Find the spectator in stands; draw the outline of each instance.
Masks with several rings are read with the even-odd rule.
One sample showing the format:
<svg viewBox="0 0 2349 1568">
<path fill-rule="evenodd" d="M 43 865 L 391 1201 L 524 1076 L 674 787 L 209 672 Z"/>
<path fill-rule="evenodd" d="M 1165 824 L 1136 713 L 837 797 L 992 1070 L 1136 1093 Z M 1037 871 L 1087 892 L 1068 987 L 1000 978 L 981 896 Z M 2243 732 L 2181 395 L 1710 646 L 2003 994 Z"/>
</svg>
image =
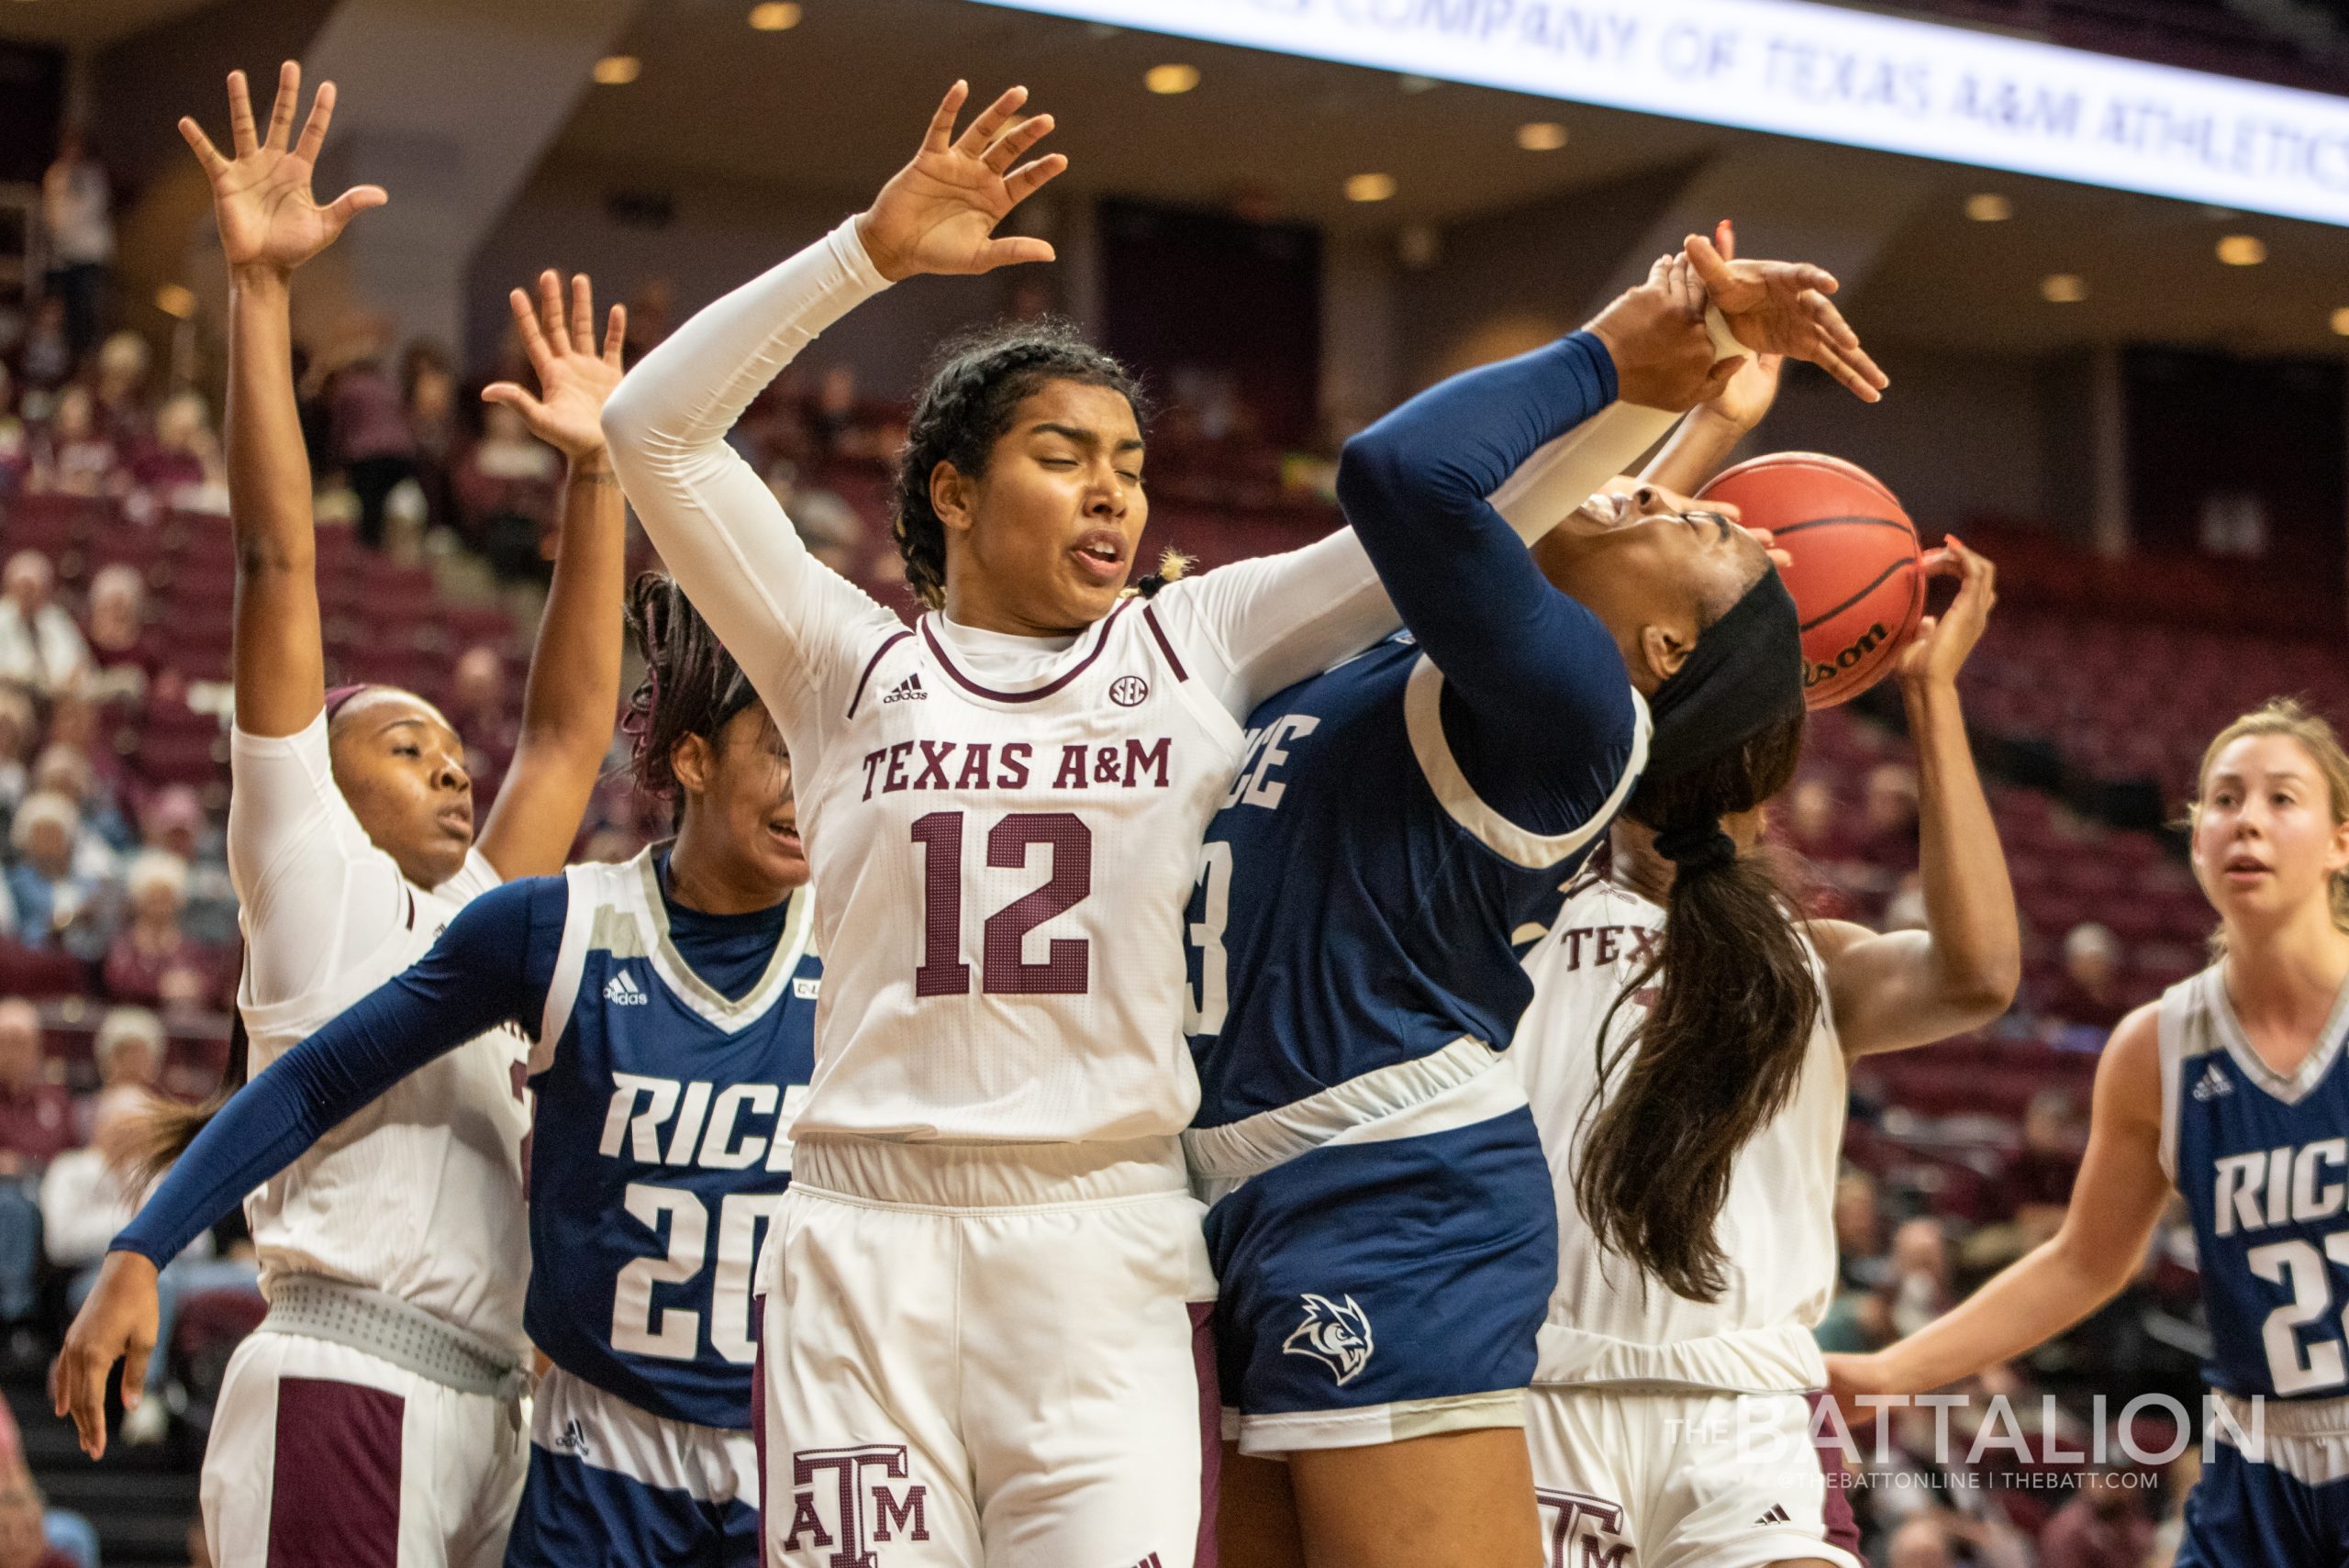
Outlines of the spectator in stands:
<svg viewBox="0 0 2349 1568">
<path fill-rule="evenodd" d="M 57 738 L 57 725 L 52 717 L 51 742 L 41 751 L 33 767 L 30 782 L 32 793 L 55 793 L 73 804 L 80 815 L 81 831 L 75 844 L 74 863 L 76 870 L 101 882 L 113 880 L 118 870 L 117 851 L 136 842 L 109 792 L 99 785 L 89 752 L 72 739 Z M 59 712 L 67 705 L 61 700 Z"/>
<path fill-rule="evenodd" d="M 48 741 L 39 757 L 61 749 L 77 758 L 82 767 L 69 793 L 96 818 L 95 824 L 106 846 L 128 848 L 133 840 L 127 818 L 121 815 L 123 803 L 137 798 L 137 785 L 114 741 L 116 725 L 84 688 L 80 687 L 56 695 L 49 715 Z M 36 790 L 44 787 L 41 762 L 36 762 L 29 786 Z M 168 685 L 177 678 L 166 663 L 158 674 L 158 684 Z M 111 867 L 102 862 L 95 870 L 110 873 Z"/>
<path fill-rule="evenodd" d="M 217 958 L 185 934 L 181 925 L 187 879 L 186 864 L 175 856 L 159 851 L 142 851 L 133 858 L 125 876 L 128 918 L 107 949 L 103 968 L 105 989 L 117 999 L 154 1006 L 164 1003 L 164 981 L 173 971 L 192 971 L 202 980 L 200 994 L 214 995 L 221 989 Z"/>
<path fill-rule="evenodd" d="M 31 699 L 21 686 L 0 683 L 0 822 L 9 817 L 29 787 L 28 760 L 39 735 L 39 720 Z"/>
<path fill-rule="evenodd" d="M 2142 1568 L 2153 1548 L 2155 1529 L 2127 1472 L 2101 1466 L 2084 1474 L 2074 1497 L 2049 1520 L 2039 1539 L 2039 1568 Z"/>
<path fill-rule="evenodd" d="M 150 438 L 152 416 L 147 390 L 152 353 L 145 339 L 135 331 L 122 330 L 106 337 L 95 360 L 94 420 L 96 430 L 122 457 L 137 451 Z"/>
<path fill-rule="evenodd" d="M 387 500 L 394 489 L 417 472 L 415 439 L 407 420 L 399 384 L 381 361 L 388 328 L 377 317 L 361 317 L 347 323 L 324 384 L 332 465 L 341 470 L 359 506 L 358 534 L 370 549 L 381 549 L 384 539 Z"/>
<path fill-rule="evenodd" d="M 484 555 L 500 582 L 541 581 L 550 570 L 540 539 L 555 517 L 556 489 L 562 466 L 558 453 L 531 436 L 519 412 L 506 405 L 491 405 L 484 413 L 484 434 L 466 453 L 452 476 L 461 534 Z"/>
<path fill-rule="evenodd" d="M 1871 769 L 1866 779 L 1861 831 L 1856 847 L 1859 856 L 1874 865 L 1894 873 L 1914 869 L 1919 864 L 1918 781 L 1913 765 L 1899 762 L 1885 762 Z"/>
<path fill-rule="evenodd" d="M 833 570 L 853 578 L 861 566 L 863 550 L 863 524 L 853 509 L 837 494 L 818 486 L 800 484 L 798 465 L 787 459 L 775 459 L 766 466 L 765 482 L 813 556 Z"/>
<path fill-rule="evenodd" d="M 31 461 L 29 436 L 15 403 L 8 367 L 5 361 L 0 361 L 0 498 L 8 495 L 24 484 Z"/>
<path fill-rule="evenodd" d="M 140 817 L 142 847 L 172 854 L 188 869 L 181 924 L 192 939 L 208 949 L 218 950 L 234 944 L 238 939 L 236 897 L 227 869 L 223 838 L 208 820 L 194 787 L 173 784 L 150 795 Z"/>
<path fill-rule="evenodd" d="M 0 679 L 17 682 L 44 695 L 72 688 L 88 674 L 91 662 L 90 651 L 72 616 L 54 600 L 55 573 L 49 557 L 36 550 L 22 550 L 10 556 L 0 573 Z"/>
<path fill-rule="evenodd" d="M 403 408 L 415 446 L 419 483 L 426 493 L 429 520 L 438 527 L 450 524 L 453 517 L 453 500 L 449 483 L 451 467 L 459 449 L 458 379 L 449 355 L 437 344 L 419 339 L 410 343 L 403 357 L 401 377 Z"/>
<path fill-rule="evenodd" d="M 118 1006 L 107 1009 L 95 1033 L 91 1051 L 100 1080 L 98 1091 L 83 1103 L 81 1135 L 84 1142 L 94 1139 L 96 1111 L 106 1094 L 116 1090 L 148 1092 L 159 1090 L 168 1051 L 168 1040 L 162 1019 L 146 1006 Z"/>
<path fill-rule="evenodd" d="M 513 758 L 520 735 L 519 707 L 511 701 L 509 680 L 503 657 L 495 648 L 484 644 L 467 649 L 454 663 L 448 716 L 464 742 L 466 770 L 473 781 L 476 813 L 485 813 Z"/>
<path fill-rule="evenodd" d="M 17 996 L 0 999 L 0 1176 L 18 1177 L 34 1174 L 75 1141 L 71 1103 L 63 1088 L 48 1081 L 44 1071 L 43 1030 L 39 1012 L 32 1003 Z M 0 1318 L 12 1317 L 0 1303 Z"/>
<path fill-rule="evenodd" d="M 149 1101 L 145 1089 L 121 1085 L 99 1096 L 90 1145 L 58 1155 L 41 1181 L 39 1200 L 48 1257 L 54 1267 L 73 1272 L 67 1292 L 68 1312 L 77 1311 L 95 1283 L 110 1241 L 136 1213 L 134 1195 L 119 1172 L 137 1147 L 139 1121 Z M 162 1395 L 171 1362 L 170 1350 L 178 1304 L 182 1296 L 202 1290 L 257 1290 L 257 1264 L 246 1258 L 215 1259 L 211 1236 L 206 1232 L 158 1275 L 156 1352 L 150 1358 L 146 1374 L 147 1398 L 124 1417 L 124 1440 L 135 1444 L 160 1440 L 168 1429 L 169 1407 Z"/>
<path fill-rule="evenodd" d="M 25 387 L 23 412 L 29 421 L 49 417 L 54 406 L 53 393 L 71 379 L 79 358 L 68 336 L 65 301 L 54 293 L 45 296 L 37 309 L 17 361 Z"/>
<path fill-rule="evenodd" d="M 88 962 L 101 956 L 112 934 L 107 884 L 78 864 L 77 848 L 86 843 L 79 810 L 68 797 L 51 791 L 37 790 L 19 805 L 11 827 L 11 840 L 18 857 L 6 877 L 16 911 L 17 939 L 35 948 L 58 946 Z"/>
<path fill-rule="evenodd" d="M 19 1468 L 0 1478 L 0 1568 L 85 1568 L 81 1560 L 61 1546 L 50 1544 L 47 1530 L 45 1501 L 28 1469 Z"/>
<path fill-rule="evenodd" d="M 2092 920 L 2075 926 L 2064 938 L 2062 971 L 2042 1009 L 2043 1018 L 2055 1031 L 2055 1044 L 2096 1051 L 2133 1004 L 2123 986 L 2120 968 L 2121 953 L 2119 940 L 2108 928 Z"/>
<path fill-rule="evenodd" d="M 1886 1552 L 1886 1568 L 1955 1568 L 1962 1560 L 1976 1568 L 2031 1568 L 2030 1552 L 2013 1529 L 1998 1519 L 1968 1518 L 1937 1507 L 1909 1517 L 1892 1532 Z"/>
<path fill-rule="evenodd" d="M 861 456 L 852 439 L 859 406 L 857 376 L 853 365 L 834 362 L 821 371 L 808 408 L 807 422 L 827 458 Z"/>
<path fill-rule="evenodd" d="M 32 462 L 28 488 L 35 493 L 93 496 L 119 493 L 124 478 L 117 448 L 96 427 L 91 395 L 83 386 L 71 385 L 61 391 L 32 445 Z"/>
<path fill-rule="evenodd" d="M 2051 1087 L 2034 1095 L 2026 1106 L 2020 1146 L 2004 1155 L 1986 1187 L 1986 1224 L 1965 1241 L 1965 1259 L 1968 1268 L 1986 1272 L 2003 1266 L 2053 1236 L 2060 1226 L 2080 1166 L 2087 1128 L 2072 1093 Z"/>
<path fill-rule="evenodd" d="M 145 586 L 138 569 L 117 562 L 100 569 L 90 582 L 87 639 L 95 677 L 87 690 L 99 702 L 121 701 L 135 705 L 143 700 L 152 677 L 166 664 L 144 621 Z"/>
<path fill-rule="evenodd" d="M 88 153 L 79 128 L 70 126 L 61 137 L 57 157 L 46 171 L 41 186 L 41 212 L 50 247 L 49 290 L 61 303 L 67 340 L 75 358 L 95 342 L 106 285 L 115 250 L 111 188 L 105 168 Z"/>
<path fill-rule="evenodd" d="M 1906 1220 L 1894 1233 L 1887 1275 L 1878 1294 L 1885 1299 L 1889 1328 L 1896 1336 L 1906 1337 L 1943 1313 L 1953 1303 L 1952 1286 L 1953 1272 L 1948 1240 L 1941 1220 L 1927 1216 Z"/>
<path fill-rule="evenodd" d="M 195 391 L 184 391 L 168 399 L 156 414 L 152 439 L 141 446 L 131 468 L 136 482 L 174 509 L 225 515 L 227 508 L 226 469 L 206 401 Z"/>
</svg>

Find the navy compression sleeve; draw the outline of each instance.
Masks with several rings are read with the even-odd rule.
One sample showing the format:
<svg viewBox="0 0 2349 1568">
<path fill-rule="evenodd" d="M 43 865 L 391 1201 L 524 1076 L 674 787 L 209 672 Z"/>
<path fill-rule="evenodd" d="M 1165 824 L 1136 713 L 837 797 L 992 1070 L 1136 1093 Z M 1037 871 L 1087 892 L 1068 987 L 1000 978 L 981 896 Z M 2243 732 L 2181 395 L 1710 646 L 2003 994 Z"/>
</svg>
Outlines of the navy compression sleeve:
<svg viewBox="0 0 2349 1568">
<path fill-rule="evenodd" d="M 491 1028 L 512 1021 L 536 1033 L 551 965 L 533 957 L 554 944 L 530 940 L 551 911 L 558 932 L 562 916 L 565 880 L 558 875 L 512 883 L 476 897 L 455 917 L 423 959 L 366 996 L 264 1069 L 229 1099 L 113 1242 L 112 1250 L 136 1251 L 162 1267 L 192 1240 L 344 1120 L 412 1073 Z"/>
<path fill-rule="evenodd" d="M 1347 443 L 1337 477 L 1340 500 L 1406 625 L 1444 676 L 1444 729 L 1466 777 L 1496 809 L 1531 830 L 1556 834 L 1580 825 L 1611 791 L 1631 750 L 1634 716 L 1628 676 L 1613 637 L 1594 614 L 1548 584 L 1514 530 L 1486 499 L 1540 448 L 1603 409 L 1616 395 L 1615 368 L 1603 344 L 1578 331 L 1531 353 L 1451 378 L 1409 401 Z"/>
</svg>

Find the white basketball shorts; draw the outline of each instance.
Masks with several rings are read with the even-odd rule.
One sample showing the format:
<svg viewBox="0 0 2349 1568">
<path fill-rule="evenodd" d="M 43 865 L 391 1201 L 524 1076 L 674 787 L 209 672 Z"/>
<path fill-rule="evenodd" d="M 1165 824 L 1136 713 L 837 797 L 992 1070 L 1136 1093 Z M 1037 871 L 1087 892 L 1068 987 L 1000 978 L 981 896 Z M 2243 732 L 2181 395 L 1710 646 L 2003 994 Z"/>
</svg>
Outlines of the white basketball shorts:
<svg viewBox="0 0 2349 1568">
<path fill-rule="evenodd" d="M 819 1137 L 797 1144 L 794 1177 L 763 1260 L 762 1424 L 765 1539 L 769 1568 L 871 1562 L 884 1568 L 1006 1568 L 1050 1563 L 1104 1568 L 1191 1568 L 1207 1525 L 1219 1405 L 1204 1329 L 1213 1292 L 1196 1202 L 1173 1139 L 1109 1145 L 947 1146 Z"/>
<path fill-rule="evenodd" d="M 1753 1568 L 1811 1557 L 1847 1568 L 1864 1568 L 1847 1494 L 1825 1466 L 1837 1463 L 1831 1448 L 1824 1460 L 1810 1440 L 1811 1397 L 1798 1393 L 1754 1395 L 1537 1385 L 1527 1396 L 1527 1433 L 1550 1568 L 1622 1561 L 1645 1568 Z"/>
<path fill-rule="evenodd" d="M 528 1466 L 527 1420 L 518 1404 L 451 1389 L 358 1349 L 262 1328 L 234 1351 L 222 1387 L 201 1473 L 201 1507 L 211 1558 L 219 1568 L 498 1568 Z"/>
</svg>

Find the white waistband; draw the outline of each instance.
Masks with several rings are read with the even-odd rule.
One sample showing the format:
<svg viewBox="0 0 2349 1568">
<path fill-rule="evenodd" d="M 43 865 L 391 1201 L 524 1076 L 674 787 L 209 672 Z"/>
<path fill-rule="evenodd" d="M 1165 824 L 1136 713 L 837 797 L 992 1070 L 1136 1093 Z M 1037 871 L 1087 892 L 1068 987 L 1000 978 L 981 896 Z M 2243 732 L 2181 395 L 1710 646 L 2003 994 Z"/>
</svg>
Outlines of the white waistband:
<svg viewBox="0 0 2349 1568">
<path fill-rule="evenodd" d="M 528 1391 L 530 1374 L 515 1359 L 494 1344 L 398 1297 L 344 1282 L 313 1274 L 288 1274 L 272 1281 L 263 1329 L 337 1343 L 373 1354 L 395 1366 L 456 1391 L 514 1402 Z"/>
<path fill-rule="evenodd" d="M 836 1134 L 817 1134 L 795 1142 L 793 1191 L 857 1201 L 948 1211 L 1054 1208 L 1124 1202 L 1187 1192 L 1180 1148 L 1172 1137 L 1099 1142 L 1008 1144 L 913 1143 Z"/>
<path fill-rule="evenodd" d="M 755 1506 L 759 1495 L 755 1440 L 750 1431 L 707 1427 L 659 1417 L 556 1366 L 540 1380 L 534 1406 L 531 1440 L 536 1447 L 571 1457 L 591 1467 L 624 1475 L 646 1486 L 683 1493 L 703 1502 L 740 1501 Z"/>
<path fill-rule="evenodd" d="M 2349 1477 L 2349 1398 L 2305 1399 L 2246 1398 L 2213 1389 L 2210 1435 L 2253 1462 L 2269 1465 L 2310 1485 L 2325 1485 Z"/>
<path fill-rule="evenodd" d="M 1653 1343 L 1621 1340 L 1584 1330 L 1553 1319 L 1538 1329 L 1536 1384 L 1588 1386 L 1661 1386 L 1729 1393 L 1798 1393 L 1825 1387 L 1825 1365 L 1811 1331 L 1800 1324 L 1728 1331 L 1676 1342 Z"/>
<path fill-rule="evenodd" d="M 1523 1106 L 1528 1103 L 1517 1073 L 1502 1071 L 1507 1058 L 1480 1040 L 1465 1037 L 1428 1056 L 1375 1070 L 1293 1103 L 1217 1127 L 1194 1129 L 1182 1135 L 1193 1175 L 1204 1183 L 1237 1183 L 1323 1145 L 1417 1137 L 1468 1126 Z"/>
</svg>

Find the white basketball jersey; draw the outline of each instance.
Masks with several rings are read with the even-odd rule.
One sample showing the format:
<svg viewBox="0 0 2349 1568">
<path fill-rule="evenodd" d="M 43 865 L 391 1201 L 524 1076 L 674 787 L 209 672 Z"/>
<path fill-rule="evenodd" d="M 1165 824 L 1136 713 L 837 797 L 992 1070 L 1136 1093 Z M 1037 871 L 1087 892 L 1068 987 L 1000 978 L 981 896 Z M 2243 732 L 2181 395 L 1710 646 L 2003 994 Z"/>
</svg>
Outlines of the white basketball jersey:
<svg viewBox="0 0 2349 1568">
<path fill-rule="evenodd" d="M 476 1335 L 527 1354 L 522 1313 L 529 1270 L 521 1150 L 531 1122 L 523 1080 L 529 1043 L 518 1031 L 501 1028 L 439 1058 L 339 1125 L 245 1201 L 266 1293 L 273 1278 L 291 1273 L 322 1274 L 395 1296 Z M 373 955 L 308 994 L 270 1006 L 241 1005 L 254 1076 L 361 998 L 420 959 L 467 901 L 500 883 L 497 873 L 475 848 L 458 874 L 432 891 L 402 882 L 407 909 Z"/>
<path fill-rule="evenodd" d="M 1816 951 L 1803 943 L 1821 986 L 1822 1006 L 1793 1096 L 1739 1151 L 1716 1233 L 1727 1261 L 1724 1293 L 1711 1304 L 1679 1297 L 1596 1244 L 1575 1203 L 1578 1152 L 1598 1073 L 1598 1031 L 1623 984 L 1635 974 L 1664 929 L 1664 911 L 1652 901 L 1602 878 L 1591 877 L 1573 890 L 1554 926 L 1525 960 L 1536 989 L 1509 1053 L 1521 1071 L 1553 1170 L 1561 1225 L 1560 1275 L 1542 1337 L 1541 1382 L 1661 1382 L 1754 1391 L 1821 1386 L 1824 1372 L 1809 1333 L 1831 1304 L 1838 1282 L 1832 1206 L 1846 1105 L 1846 1066 L 1824 999 L 1824 977 Z M 1645 1007 L 1636 995 L 1618 1011 L 1605 1048 L 1611 1053 L 1637 1025 Z M 1620 1084 L 1629 1058 L 1616 1063 L 1608 1083 Z"/>
<path fill-rule="evenodd" d="M 873 635 L 870 662 L 798 793 L 818 886 L 820 945 L 828 959 L 814 1079 L 797 1131 L 966 1141 L 1054 1141 L 1172 1136 L 1190 1121 L 1197 1083 L 1182 1031 L 1186 977 L 1182 914 L 1195 877 L 1199 839 L 1230 777 L 1243 740 L 1240 725 L 1191 675 L 1174 629 L 1189 630 L 1179 583 L 1166 590 L 1171 606 L 1126 599 L 1022 690 L 996 689 L 957 662 L 932 617 Z"/>
</svg>

